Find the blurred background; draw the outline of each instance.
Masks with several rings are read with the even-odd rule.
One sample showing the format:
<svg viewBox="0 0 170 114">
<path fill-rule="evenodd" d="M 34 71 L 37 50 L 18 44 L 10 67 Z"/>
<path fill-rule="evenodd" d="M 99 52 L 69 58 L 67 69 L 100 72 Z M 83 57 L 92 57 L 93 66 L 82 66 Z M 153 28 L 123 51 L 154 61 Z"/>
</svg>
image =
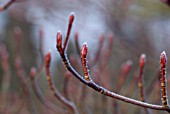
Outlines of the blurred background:
<svg viewBox="0 0 170 114">
<path fill-rule="evenodd" d="M 62 95 L 65 78 L 65 74 L 66 70 L 62 64 L 61 59 L 56 49 L 56 34 L 60 29 L 64 39 L 67 29 L 68 19 L 71 12 L 75 12 L 75 20 L 72 28 L 68 50 L 68 54 L 75 69 L 82 74 L 80 59 L 77 53 L 75 45 L 75 36 L 77 33 L 80 46 L 86 41 L 88 45 L 89 57 L 89 65 L 91 59 L 95 58 L 96 51 L 99 47 L 99 38 L 103 36 L 103 44 L 98 61 L 90 66 L 90 71 L 94 79 L 101 85 L 109 89 L 110 90 L 135 99 L 140 99 L 137 85 L 136 76 L 138 72 L 140 54 L 145 53 L 147 57 L 144 74 L 144 87 L 146 91 L 146 96 L 147 102 L 155 104 L 161 104 L 160 95 L 160 90 L 157 84 L 159 78 L 158 74 L 159 68 L 159 58 L 162 51 L 166 51 L 168 59 L 169 61 L 170 51 L 170 19 L 170 7 L 159 0 L 107 0 L 35 0 L 16 0 L 7 10 L 0 12 L 0 58 L 1 62 L 0 71 L 0 114 L 36 114 L 40 113 L 43 114 L 47 113 L 51 114 L 55 113 L 41 103 L 36 96 L 32 88 L 32 83 L 29 77 L 30 68 L 34 66 L 38 68 L 41 66 L 42 61 L 41 56 L 46 54 L 51 49 L 52 61 L 51 70 L 54 75 L 54 79 L 56 87 Z M 78 80 L 71 76 L 69 80 L 68 92 L 71 100 L 75 103 L 80 114 L 116 114 L 125 113 L 129 114 L 134 113 L 146 113 L 143 108 L 132 105 L 103 96 L 89 88 L 84 87 Z M 57 106 L 67 109 L 67 108 L 55 99 L 48 86 L 45 76 L 44 66 L 38 74 L 37 72 L 37 81 L 43 96 L 49 101 Z M 117 83 L 121 74 L 121 66 L 129 60 L 133 63 L 126 79 L 119 85 Z M 16 71 L 16 55 L 19 55 L 22 63 L 20 71 Z M 109 47 L 108 36 L 113 35 L 111 42 L 114 45 Z M 22 87 L 22 79 L 17 76 L 22 74 L 26 87 Z M 106 60 L 104 55 L 107 51 L 111 51 L 107 60 Z M 150 110 L 151 112 L 156 114 L 165 112 L 160 111 Z M 42 40 L 42 52 L 39 51 L 39 45 Z M 6 4 L 7 0 L 1 0 L 0 5 Z M 168 72 L 170 64 L 168 62 L 167 67 L 167 78 L 170 72 Z M 106 66 L 102 67 L 99 65 L 106 62 Z M 117 86 L 122 86 L 120 90 L 116 90 Z"/>
</svg>

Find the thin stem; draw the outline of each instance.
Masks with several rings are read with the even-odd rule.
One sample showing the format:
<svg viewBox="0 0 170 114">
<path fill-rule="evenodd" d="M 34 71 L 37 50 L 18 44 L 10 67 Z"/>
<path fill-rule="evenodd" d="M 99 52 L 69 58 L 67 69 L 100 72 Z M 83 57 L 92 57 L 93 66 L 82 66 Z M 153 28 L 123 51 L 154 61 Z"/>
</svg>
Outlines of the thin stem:
<svg viewBox="0 0 170 114">
<path fill-rule="evenodd" d="M 104 69 L 106 66 L 108 61 L 111 54 L 112 49 L 113 45 L 113 35 L 112 34 L 108 34 L 107 39 L 107 46 L 103 52 L 105 52 L 101 55 L 103 55 L 101 60 L 99 61 L 101 61 L 100 64 L 100 70 L 104 70 Z"/>
<path fill-rule="evenodd" d="M 139 64 L 139 68 L 140 66 L 139 71 L 138 84 L 139 90 L 141 101 L 146 102 L 145 93 L 143 86 L 144 82 L 144 78 L 143 80 L 144 76 L 143 77 L 144 73 L 144 67 L 146 59 L 146 55 L 144 54 L 143 53 L 140 57 Z M 150 114 L 150 111 L 146 108 L 143 109 L 145 110 L 147 114 Z"/>
<path fill-rule="evenodd" d="M 66 99 L 70 101 L 71 99 L 69 93 L 69 88 L 68 90 L 70 78 L 71 77 L 71 73 L 67 71 L 65 74 L 64 80 L 63 91 L 63 95 Z"/>
<path fill-rule="evenodd" d="M 94 65 L 93 66 L 97 63 L 97 62 L 99 59 L 103 45 L 104 41 L 103 43 L 104 39 L 104 36 L 102 35 L 100 35 L 98 39 L 98 45 L 97 49 L 95 53 L 95 56 L 90 63 L 91 63 L 90 66 Z"/>
<path fill-rule="evenodd" d="M 7 50 L 6 51 L 6 46 L 1 44 L 0 47 L 0 60 L 3 73 L 2 79 L 2 83 L 1 87 L 3 92 L 7 93 L 9 90 L 11 77 L 11 73 L 9 72 L 11 72 L 9 64 L 9 59 L 8 61 L 9 56 Z"/>
<path fill-rule="evenodd" d="M 139 91 L 141 99 L 141 101 L 145 102 L 145 98 L 143 86 L 143 72 L 145 71 L 143 71 L 146 58 L 146 55 L 144 54 L 142 54 L 140 58 L 140 59 L 139 63 L 140 61 L 139 65 L 140 67 L 139 72 L 138 83 Z"/>
<path fill-rule="evenodd" d="M 75 39 L 75 44 L 78 55 L 80 55 L 80 51 L 79 48 L 80 50 L 79 39 L 77 31 L 75 34 L 74 41 Z"/>
<path fill-rule="evenodd" d="M 166 54 L 164 51 L 161 53 L 160 60 L 160 76 L 161 90 L 161 98 L 163 107 L 169 107 L 168 104 L 169 106 L 168 100 L 167 91 L 167 87 L 166 89 L 167 85 L 166 73 L 166 69 L 167 59 Z"/>
<path fill-rule="evenodd" d="M 47 100 L 43 95 L 40 89 L 38 83 L 36 78 L 35 80 L 35 71 L 36 73 L 34 66 L 32 69 L 31 67 L 30 74 L 30 75 L 32 83 L 32 87 L 34 91 L 35 94 L 41 103 L 43 104 L 48 108 L 57 113 L 65 113 L 63 114 L 67 113 L 69 113 L 60 108 L 56 106 Z"/>
<path fill-rule="evenodd" d="M 41 61 L 41 63 L 38 69 L 38 72 L 42 71 L 42 70 L 44 67 L 44 58 L 43 49 L 43 45 L 44 33 L 42 29 L 39 31 L 39 50 Z"/>
<path fill-rule="evenodd" d="M 127 61 L 125 62 L 127 63 L 122 64 L 120 71 L 120 74 L 119 74 L 117 83 L 115 87 L 116 87 L 116 90 L 114 91 L 118 92 L 122 89 L 121 88 L 122 85 L 125 81 L 127 77 L 127 76 L 129 73 L 132 67 L 132 62 L 133 61 L 129 60 Z"/>
<path fill-rule="evenodd" d="M 74 13 L 71 13 L 70 18 L 69 16 L 69 20 L 67 32 L 64 44 L 63 49 L 64 51 L 66 48 L 68 43 L 67 43 L 69 38 L 72 26 L 72 24 L 74 20 Z"/>
<path fill-rule="evenodd" d="M 73 113 L 74 114 L 78 114 L 78 112 L 75 105 L 73 105 L 75 104 L 69 101 L 58 92 L 57 88 L 55 88 L 55 86 L 51 76 L 49 68 L 50 66 L 51 57 L 50 53 L 47 53 L 45 57 L 45 64 L 46 72 L 46 76 L 48 83 L 49 86 L 55 97 L 61 102 L 69 108 L 70 108 Z"/>
<path fill-rule="evenodd" d="M 1 6 L 0 7 L 0 11 L 6 10 L 10 5 L 11 7 L 11 3 L 12 4 L 17 0 L 12 0 L 8 1 L 5 5 Z"/>
<path fill-rule="evenodd" d="M 22 64 L 21 60 L 19 56 L 16 56 L 15 61 L 15 66 L 17 74 L 17 76 L 19 80 L 19 82 L 22 88 L 24 94 L 27 99 L 26 101 L 27 101 L 28 106 L 30 106 L 30 108 L 34 111 L 32 112 L 36 112 L 37 114 L 36 108 L 31 97 L 32 90 L 31 89 L 29 86 L 29 85 L 25 77 L 24 70 L 22 69 L 22 65 L 20 64 Z"/>
</svg>

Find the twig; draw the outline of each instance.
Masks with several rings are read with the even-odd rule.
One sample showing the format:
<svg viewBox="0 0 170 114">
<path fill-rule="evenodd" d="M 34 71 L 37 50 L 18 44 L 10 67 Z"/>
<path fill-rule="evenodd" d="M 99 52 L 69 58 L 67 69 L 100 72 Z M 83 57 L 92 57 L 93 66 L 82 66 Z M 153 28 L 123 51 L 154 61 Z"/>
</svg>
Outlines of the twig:
<svg viewBox="0 0 170 114">
<path fill-rule="evenodd" d="M 133 61 L 129 60 L 127 61 L 123 64 L 122 65 L 120 70 L 120 74 L 119 74 L 117 83 L 115 87 L 116 87 L 116 90 L 114 90 L 118 93 L 121 89 L 122 85 L 124 82 L 132 67 L 132 62 Z"/>
<path fill-rule="evenodd" d="M 98 85 L 94 82 L 91 80 L 93 79 L 89 80 L 85 80 L 81 75 L 77 73 L 71 65 L 65 52 L 66 51 L 64 47 L 62 50 L 62 51 L 58 48 L 57 48 L 58 52 L 59 52 L 60 56 L 62 59 L 64 65 L 67 69 L 68 70 L 77 78 L 83 83 L 88 86 L 92 88 L 96 91 L 106 96 L 117 99 L 118 100 L 119 100 L 132 104 L 143 107 L 157 110 L 162 110 L 170 112 L 170 108 L 164 106 L 151 104 L 140 101 L 130 98 L 117 94 L 108 90 L 103 87 Z M 59 45 L 61 41 L 59 39 L 56 45 L 57 45 L 56 47 L 60 47 Z M 82 49 L 85 49 L 86 50 L 87 48 L 86 44 L 84 44 Z M 84 53 L 82 54 L 87 55 L 87 53 Z M 89 77 L 91 77 L 89 73 L 88 76 Z M 82 50 L 85 52 L 87 52 L 87 51 Z M 66 40 L 68 40 L 67 38 Z M 86 62 L 87 64 L 87 61 Z M 87 70 L 88 72 L 88 69 Z"/>
<path fill-rule="evenodd" d="M 80 52 L 79 48 L 80 50 L 79 39 L 77 31 L 75 34 L 74 41 L 75 39 L 75 44 L 77 52 L 77 53 L 80 57 Z"/>
<path fill-rule="evenodd" d="M 16 0 L 11 0 L 9 1 L 5 4 L 2 6 L 0 6 L 0 11 L 1 11 L 5 10 L 13 4 Z"/>
<path fill-rule="evenodd" d="M 163 107 L 167 107 L 166 108 L 168 107 L 169 108 L 168 98 L 167 93 L 167 87 L 166 89 L 167 85 L 166 73 L 166 69 L 167 59 L 166 54 L 164 50 L 161 54 L 160 59 L 160 76 L 161 90 L 161 98 Z"/>
<path fill-rule="evenodd" d="M 67 44 L 71 30 L 73 21 L 74 21 L 74 13 L 71 13 L 70 18 L 69 16 L 69 21 L 68 28 L 66 36 L 64 43 L 63 50 L 65 50 L 67 46 L 68 42 Z"/>
<path fill-rule="evenodd" d="M 49 86 L 55 97 L 66 106 L 70 109 L 72 109 L 70 110 L 74 113 L 72 114 L 78 114 L 78 109 L 77 111 L 76 107 L 73 102 L 68 101 L 66 98 L 61 95 L 55 87 L 54 83 L 51 76 L 49 68 L 50 68 L 51 57 L 50 52 L 48 52 L 45 57 L 45 64 L 46 72 L 46 76 L 48 83 Z"/>
<path fill-rule="evenodd" d="M 100 35 L 98 41 L 98 45 L 97 49 L 95 53 L 95 57 L 90 61 L 91 64 L 90 65 L 91 67 L 95 65 L 99 59 L 103 45 L 104 38 L 103 35 Z"/>
<path fill-rule="evenodd" d="M 132 62 L 133 61 L 129 60 L 127 61 L 123 64 L 122 65 L 120 71 L 120 73 L 118 77 L 118 80 L 115 87 L 116 87 L 115 90 L 116 93 L 119 93 L 120 92 L 122 88 L 122 84 L 124 83 L 126 79 L 128 74 L 130 71 L 132 67 Z M 119 107 L 118 103 L 114 98 L 112 105 L 114 108 L 113 107 L 114 111 L 113 109 L 114 114 L 118 114 L 118 107 Z"/>
<path fill-rule="evenodd" d="M 100 64 L 100 68 L 98 69 L 103 70 L 104 70 L 104 69 L 106 66 L 108 61 L 111 54 L 112 49 L 113 45 L 113 35 L 112 34 L 108 34 L 107 39 L 107 46 L 103 52 L 104 52 L 102 55 L 102 59 L 99 61 L 101 61 Z"/>
<path fill-rule="evenodd" d="M 70 72 L 66 72 L 65 75 L 64 79 L 63 92 L 64 97 L 68 100 L 71 100 L 68 89 L 69 85 L 69 81 L 71 76 L 71 73 Z"/>
<path fill-rule="evenodd" d="M 34 113 L 36 113 L 36 109 L 35 106 L 32 101 L 31 96 L 31 88 L 29 88 L 29 86 L 28 82 L 27 82 L 25 77 L 23 76 L 25 76 L 24 71 L 22 68 L 21 64 L 21 60 L 19 56 L 16 56 L 15 61 L 15 66 L 17 74 L 17 76 L 19 80 L 19 82 L 21 86 L 25 96 L 29 99 L 27 99 L 27 104 L 30 106 Z M 30 113 L 32 113 L 31 111 Z"/>
<path fill-rule="evenodd" d="M 43 70 L 44 66 L 45 62 L 44 64 L 44 60 L 43 47 L 45 46 L 43 46 L 44 32 L 42 29 L 40 29 L 39 34 L 39 50 L 41 61 L 41 63 L 39 67 L 37 72 L 41 72 Z"/>
<path fill-rule="evenodd" d="M 6 46 L 4 45 L 0 45 L 0 58 L 2 70 L 3 70 L 2 83 L 1 88 L 2 86 L 2 91 L 5 92 L 6 95 L 9 90 L 11 77 L 10 68 L 8 60 L 9 56 L 7 50 L 6 51 Z"/>
<path fill-rule="evenodd" d="M 64 114 L 67 112 L 62 109 L 56 106 L 47 100 L 43 95 L 39 87 L 37 80 L 35 79 L 35 75 L 36 71 L 35 67 L 32 67 L 30 71 L 30 75 L 32 83 L 32 87 L 36 95 L 40 102 L 46 106 L 48 108 L 57 113 L 64 113 Z"/>
<path fill-rule="evenodd" d="M 139 92 L 141 100 L 141 101 L 146 102 L 145 93 L 143 86 L 144 82 L 144 78 L 143 80 L 144 76 L 143 78 L 144 72 L 143 74 L 144 70 L 144 67 L 146 59 L 146 55 L 144 54 L 143 53 L 140 57 L 139 64 L 139 73 L 138 82 Z M 145 110 L 147 114 L 150 114 L 150 111 L 146 108 L 143 109 Z"/>
</svg>

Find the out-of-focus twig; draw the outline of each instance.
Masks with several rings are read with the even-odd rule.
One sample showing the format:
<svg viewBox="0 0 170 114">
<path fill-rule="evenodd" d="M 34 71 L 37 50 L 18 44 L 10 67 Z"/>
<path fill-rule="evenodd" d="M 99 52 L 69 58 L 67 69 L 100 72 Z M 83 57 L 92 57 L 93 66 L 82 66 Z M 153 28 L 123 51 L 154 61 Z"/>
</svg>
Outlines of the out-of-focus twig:
<svg viewBox="0 0 170 114">
<path fill-rule="evenodd" d="M 56 113 L 60 113 L 63 114 L 67 113 L 67 112 L 60 108 L 56 106 L 46 99 L 43 95 L 40 89 L 38 83 L 36 78 L 35 80 L 36 76 L 35 78 L 36 74 L 36 68 L 34 67 L 32 67 L 30 71 L 30 75 L 32 83 L 32 86 L 35 93 L 40 102 L 46 106 L 46 107 L 50 109 Z"/>
<path fill-rule="evenodd" d="M 146 59 L 146 55 L 144 54 L 143 53 L 140 57 L 139 64 L 139 71 L 138 82 L 139 92 L 141 100 L 141 101 L 146 102 L 145 93 L 143 86 L 144 84 L 144 78 L 143 80 L 144 76 L 144 67 Z M 144 108 L 147 114 L 150 114 L 150 111 L 146 108 Z"/>
<path fill-rule="evenodd" d="M 8 8 L 17 0 L 9 0 L 7 3 L 1 6 L 0 7 L 0 12 L 7 9 Z"/>
<path fill-rule="evenodd" d="M 57 89 L 56 89 L 52 78 L 50 72 L 50 68 L 49 70 L 50 67 L 51 57 L 50 53 L 47 53 L 45 57 L 45 64 L 46 72 L 46 76 L 48 83 L 49 86 L 54 95 L 57 99 L 71 110 L 73 114 L 78 114 L 78 111 L 76 107 L 73 102 L 69 101 L 59 93 Z"/>
</svg>

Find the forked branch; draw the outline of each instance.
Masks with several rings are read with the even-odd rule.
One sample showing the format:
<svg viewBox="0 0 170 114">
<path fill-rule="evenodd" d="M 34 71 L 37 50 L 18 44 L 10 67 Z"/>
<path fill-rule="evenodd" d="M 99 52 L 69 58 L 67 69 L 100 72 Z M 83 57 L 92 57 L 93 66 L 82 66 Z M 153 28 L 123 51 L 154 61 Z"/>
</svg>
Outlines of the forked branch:
<svg viewBox="0 0 170 114">
<path fill-rule="evenodd" d="M 114 98 L 118 100 L 119 100 L 132 104 L 146 108 L 148 108 L 156 110 L 162 110 L 170 112 L 170 107 L 168 106 L 166 94 L 166 86 L 162 86 L 162 99 L 163 105 L 156 105 L 137 100 L 123 96 L 110 91 L 99 85 L 94 82 L 93 81 L 90 75 L 87 63 L 87 55 L 88 51 L 87 44 L 83 44 L 81 51 L 81 57 L 84 74 L 84 76 L 81 76 L 71 65 L 68 59 L 66 52 L 66 48 L 68 44 L 68 40 L 73 21 L 74 20 L 69 19 L 69 24 L 67 33 L 66 38 L 64 42 L 64 47 L 62 47 L 62 40 L 61 38 L 62 36 L 60 32 L 57 33 L 56 44 L 57 42 L 56 46 L 59 53 L 62 59 L 64 65 L 67 69 L 68 70 L 77 78 L 83 83 L 88 86 L 92 88 L 96 91 L 106 96 Z M 163 55 L 165 55 L 165 53 L 164 51 L 162 55 L 161 53 L 161 61 L 160 63 L 161 69 L 165 69 L 164 70 L 160 70 L 160 73 L 165 76 L 165 73 L 162 72 L 165 72 L 166 65 L 162 63 L 164 62 L 162 61 L 164 57 Z M 74 15 L 70 14 L 72 15 L 69 17 L 74 19 Z M 166 80 L 165 77 L 161 79 L 164 80 Z M 163 81 L 160 82 L 163 83 Z M 163 85 L 162 83 L 161 85 Z M 166 104 L 165 102 L 166 100 Z"/>
</svg>

